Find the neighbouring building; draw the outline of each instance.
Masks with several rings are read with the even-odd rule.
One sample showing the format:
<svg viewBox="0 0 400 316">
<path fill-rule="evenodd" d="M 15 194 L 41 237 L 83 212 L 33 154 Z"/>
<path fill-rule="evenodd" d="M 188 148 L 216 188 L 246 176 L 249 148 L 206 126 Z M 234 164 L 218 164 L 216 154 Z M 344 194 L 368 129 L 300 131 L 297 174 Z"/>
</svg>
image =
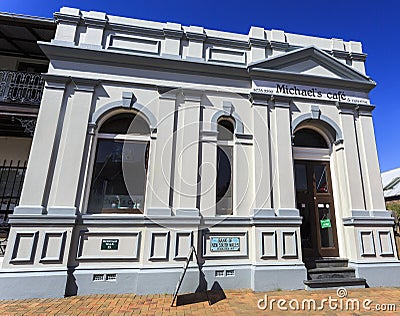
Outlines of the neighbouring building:
<svg viewBox="0 0 400 316">
<path fill-rule="evenodd" d="M 49 41 L 54 37 L 56 25 L 53 19 L 49 19 L 5 13 L 0 13 L 0 223 L 2 231 L 8 230 L 7 221 L 8 217 L 13 211 L 14 207 L 18 204 L 35 126 L 44 86 L 44 79 L 40 73 L 47 72 L 49 61 L 38 45 L 37 41 Z"/>
<path fill-rule="evenodd" d="M 196 248 L 208 288 L 217 284 L 223 288 L 251 288 L 256 291 L 343 286 L 400 286 L 400 264 L 394 246 L 393 219 L 385 208 L 375 141 L 369 93 L 376 83 L 365 72 L 364 64 L 366 57 L 359 42 L 319 38 L 251 27 L 249 34 L 236 34 L 171 23 L 151 22 L 64 7 L 54 15 L 57 28 L 52 41 L 40 39 L 39 46 L 50 61 L 19 204 L 9 216 L 10 232 L 0 271 L 0 298 L 51 297 L 97 293 L 173 293 L 191 246 Z M 201 276 L 193 259 L 184 278 L 181 291 L 196 291 Z"/>
<path fill-rule="evenodd" d="M 384 195 L 385 201 L 387 202 L 398 203 L 400 204 L 400 168 L 396 168 L 396 169 L 389 170 L 381 173 Z"/>
</svg>

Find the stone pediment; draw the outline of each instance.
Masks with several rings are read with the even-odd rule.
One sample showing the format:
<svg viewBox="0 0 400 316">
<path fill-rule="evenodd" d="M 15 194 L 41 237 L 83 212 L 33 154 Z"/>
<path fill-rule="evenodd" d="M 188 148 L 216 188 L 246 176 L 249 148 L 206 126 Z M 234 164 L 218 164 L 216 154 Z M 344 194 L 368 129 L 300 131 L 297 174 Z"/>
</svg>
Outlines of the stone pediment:
<svg viewBox="0 0 400 316">
<path fill-rule="evenodd" d="M 361 73 L 321 50 L 313 46 L 299 49 L 281 55 L 253 63 L 248 66 L 249 72 L 263 74 L 261 73 L 269 74 L 274 73 L 282 75 L 303 75 L 313 77 L 319 77 L 351 81 L 355 81 L 367 83 L 374 83 L 369 77 Z"/>
</svg>

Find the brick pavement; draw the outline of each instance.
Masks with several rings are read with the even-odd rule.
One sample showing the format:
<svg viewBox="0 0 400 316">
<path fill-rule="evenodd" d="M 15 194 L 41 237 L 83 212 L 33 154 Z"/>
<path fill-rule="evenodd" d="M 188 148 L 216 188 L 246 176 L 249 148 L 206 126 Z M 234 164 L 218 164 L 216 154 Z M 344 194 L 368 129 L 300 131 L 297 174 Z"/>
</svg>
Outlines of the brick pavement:
<svg viewBox="0 0 400 316">
<path fill-rule="evenodd" d="M 316 301 L 318 307 L 323 299 L 328 299 L 330 295 L 334 299 L 339 299 L 336 290 L 308 291 L 295 291 L 253 292 L 249 290 L 229 291 L 223 292 L 227 298 L 223 299 L 223 293 L 210 293 L 210 299 L 214 302 L 210 307 L 204 295 L 181 295 L 178 304 L 184 304 L 188 302 L 198 302 L 174 307 L 170 307 L 173 295 L 148 295 L 140 296 L 132 294 L 80 296 L 56 299 L 37 299 L 0 301 L 0 315 L 85 315 L 173 315 L 222 315 L 226 316 L 235 315 L 289 315 L 293 313 L 297 315 L 396 315 L 400 315 L 400 288 L 373 288 L 371 289 L 347 289 L 349 295 L 343 298 L 343 311 L 340 311 L 340 305 L 338 301 L 338 310 L 329 310 L 327 301 L 323 310 L 309 312 L 306 302 L 305 310 L 291 311 L 293 310 L 280 311 L 275 300 L 273 304 L 273 310 L 261 310 L 257 308 L 257 301 L 267 295 L 269 305 L 274 300 L 285 299 L 286 303 L 281 307 L 290 309 L 289 300 L 294 308 L 297 301 L 301 305 L 303 299 L 312 299 Z M 375 311 L 376 304 L 395 304 L 397 311 Z M 359 310 L 353 310 L 350 299 L 358 299 L 361 305 Z M 362 302 L 367 299 L 372 301 L 368 306 L 370 311 L 363 309 Z M 389 305 L 381 305 L 381 307 L 389 308 Z M 347 303 L 350 310 L 346 310 Z M 330 303 L 335 307 L 335 302 Z"/>
</svg>

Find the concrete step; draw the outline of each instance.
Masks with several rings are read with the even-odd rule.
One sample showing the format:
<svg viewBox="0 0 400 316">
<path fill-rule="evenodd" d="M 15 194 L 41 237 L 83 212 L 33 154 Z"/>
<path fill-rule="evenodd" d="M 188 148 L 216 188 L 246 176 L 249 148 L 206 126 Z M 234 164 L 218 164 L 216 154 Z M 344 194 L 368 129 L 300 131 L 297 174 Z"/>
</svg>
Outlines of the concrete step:
<svg viewBox="0 0 400 316">
<path fill-rule="evenodd" d="M 323 268 L 316 268 L 307 270 L 309 279 L 314 280 L 326 279 L 355 278 L 355 270 L 354 268 L 344 267 L 327 267 Z"/>
<path fill-rule="evenodd" d="M 307 290 L 317 289 L 336 288 L 342 287 L 349 288 L 365 288 L 366 286 L 366 280 L 363 278 L 332 278 L 330 279 L 307 280 L 303 281 L 305 285 Z"/>
<path fill-rule="evenodd" d="M 315 259 L 315 266 L 316 268 L 335 267 L 347 267 L 348 265 L 348 259 L 333 257 L 331 258 L 327 258 Z"/>
</svg>

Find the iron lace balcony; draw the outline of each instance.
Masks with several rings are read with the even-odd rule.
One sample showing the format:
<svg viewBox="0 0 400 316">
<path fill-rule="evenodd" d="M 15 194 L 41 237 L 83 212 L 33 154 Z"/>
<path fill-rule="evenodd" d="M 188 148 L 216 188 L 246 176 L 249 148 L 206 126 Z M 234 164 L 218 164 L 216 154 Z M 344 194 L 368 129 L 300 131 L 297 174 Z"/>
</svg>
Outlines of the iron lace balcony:
<svg viewBox="0 0 400 316">
<path fill-rule="evenodd" d="M 0 102 L 33 105 L 39 106 L 41 101 L 44 85 L 44 79 L 42 75 L 37 73 L 33 73 L 14 71 L 0 70 Z"/>
</svg>

